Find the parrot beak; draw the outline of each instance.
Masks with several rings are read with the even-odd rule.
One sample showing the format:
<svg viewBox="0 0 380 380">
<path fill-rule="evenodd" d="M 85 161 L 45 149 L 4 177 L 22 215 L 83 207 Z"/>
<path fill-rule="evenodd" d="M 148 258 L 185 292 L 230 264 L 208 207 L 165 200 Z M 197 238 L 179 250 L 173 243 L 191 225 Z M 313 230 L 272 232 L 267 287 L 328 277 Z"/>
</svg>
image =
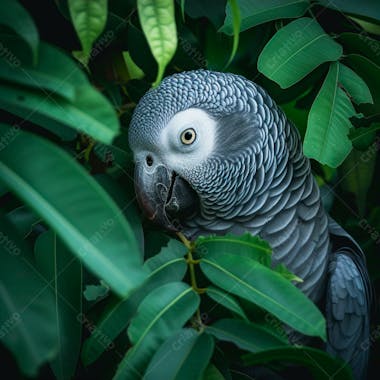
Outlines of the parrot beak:
<svg viewBox="0 0 380 380">
<path fill-rule="evenodd" d="M 144 165 L 137 163 L 135 170 L 135 189 L 139 205 L 150 220 L 158 224 L 171 231 L 178 231 L 182 230 L 180 221 L 196 213 L 198 202 L 198 198 L 195 192 L 185 180 L 178 176 L 175 172 L 171 171 L 164 165 L 158 165 L 151 170 Z"/>
</svg>

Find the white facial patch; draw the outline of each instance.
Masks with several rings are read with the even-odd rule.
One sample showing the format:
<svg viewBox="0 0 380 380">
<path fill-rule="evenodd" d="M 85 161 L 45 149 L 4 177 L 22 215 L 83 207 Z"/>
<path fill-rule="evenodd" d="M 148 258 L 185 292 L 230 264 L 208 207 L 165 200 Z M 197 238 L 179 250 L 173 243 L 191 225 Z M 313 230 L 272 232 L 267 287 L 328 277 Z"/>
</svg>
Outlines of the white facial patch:
<svg viewBox="0 0 380 380">
<path fill-rule="evenodd" d="M 168 123 L 163 129 L 160 135 L 159 148 L 160 152 L 169 166 L 175 170 L 186 169 L 192 168 L 207 159 L 214 150 L 216 121 L 203 110 L 195 108 L 191 108 L 184 111 L 178 112 Z M 185 144 L 181 138 L 185 132 L 190 129 L 195 132 L 195 138 L 193 143 L 189 144 Z"/>
</svg>

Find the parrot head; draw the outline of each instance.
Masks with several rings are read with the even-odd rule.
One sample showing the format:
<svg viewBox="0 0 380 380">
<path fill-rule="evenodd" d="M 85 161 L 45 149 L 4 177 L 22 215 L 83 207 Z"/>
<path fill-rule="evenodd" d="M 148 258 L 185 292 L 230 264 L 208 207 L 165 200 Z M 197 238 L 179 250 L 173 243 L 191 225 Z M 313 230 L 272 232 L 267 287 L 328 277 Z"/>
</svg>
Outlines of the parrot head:
<svg viewBox="0 0 380 380">
<path fill-rule="evenodd" d="M 226 228 L 238 218 L 247 217 L 254 204 L 253 199 L 261 194 L 274 172 L 276 157 L 284 152 L 280 145 L 284 133 L 276 127 L 284 123 L 284 117 L 264 90 L 250 81 L 238 75 L 201 70 L 175 74 L 166 78 L 158 87 L 147 92 L 142 98 L 134 111 L 129 130 L 129 142 L 135 158 L 135 185 L 138 202 L 148 218 L 167 229 L 176 231 L 196 223 L 211 227 L 217 224 L 219 229 Z"/>
</svg>

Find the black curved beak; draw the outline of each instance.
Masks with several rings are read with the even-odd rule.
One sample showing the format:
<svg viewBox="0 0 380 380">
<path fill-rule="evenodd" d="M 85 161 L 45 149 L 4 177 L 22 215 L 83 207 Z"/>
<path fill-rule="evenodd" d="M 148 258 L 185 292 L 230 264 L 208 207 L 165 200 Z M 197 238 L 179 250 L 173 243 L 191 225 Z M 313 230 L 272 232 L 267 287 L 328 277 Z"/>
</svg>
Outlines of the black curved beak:
<svg viewBox="0 0 380 380">
<path fill-rule="evenodd" d="M 141 163 L 137 163 L 135 169 L 135 189 L 139 205 L 149 219 L 169 230 L 174 231 L 180 231 L 182 228 L 181 221 L 191 216 L 197 212 L 198 202 L 198 198 L 195 192 L 186 181 L 181 178 L 173 171 L 168 170 L 166 166 L 162 165 L 158 165 L 153 168 L 148 168 Z"/>
</svg>

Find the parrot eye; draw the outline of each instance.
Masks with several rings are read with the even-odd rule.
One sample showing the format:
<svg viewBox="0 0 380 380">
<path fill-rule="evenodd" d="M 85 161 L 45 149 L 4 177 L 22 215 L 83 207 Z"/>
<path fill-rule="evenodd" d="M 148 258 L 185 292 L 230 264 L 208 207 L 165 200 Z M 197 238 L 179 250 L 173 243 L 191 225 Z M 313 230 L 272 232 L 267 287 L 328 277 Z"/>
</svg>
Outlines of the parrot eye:
<svg viewBox="0 0 380 380">
<path fill-rule="evenodd" d="M 180 137 L 183 144 L 188 145 L 192 144 L 195 141 L 196 137 L 196 133 L 194 129 L 192 128 L 188 128 L 182 132 Z"/>
</svg>

